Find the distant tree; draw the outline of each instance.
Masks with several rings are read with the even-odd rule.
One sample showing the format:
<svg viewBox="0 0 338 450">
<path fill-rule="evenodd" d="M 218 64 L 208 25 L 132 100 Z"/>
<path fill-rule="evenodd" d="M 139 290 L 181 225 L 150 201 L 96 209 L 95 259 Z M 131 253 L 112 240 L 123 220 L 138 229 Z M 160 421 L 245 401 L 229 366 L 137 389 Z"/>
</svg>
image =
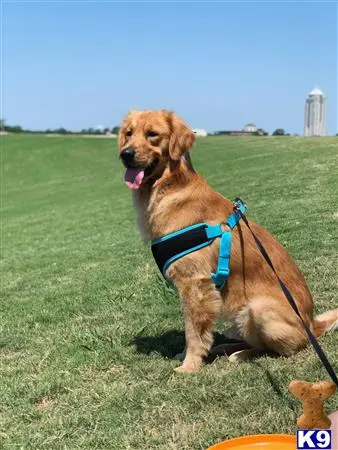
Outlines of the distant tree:
<svg viewBox="0 0 338 450">
<path fill-rule="evenodd" d="M 19 133 L 23 131 L 22 127 L 18 125 L 14 125 L 12 128 L 12 131 L 15 133 Z"/>
<path fill-rule="evenodd" d="M 94 129 L 92 128 L 86 128 L 81 130 L 81 134 L 92 134 L 94 133 Z"/>
<path fill-rule="evenodd" d="M 253 131 L 252 135 L 257 136 L 266 136 L 268 135 L 268 131 L 267 133 L 264 129 L 261 128 L 257 129 L 254 133 Z"/>
<path fill-rule="evenodd" d="M 0 119 L 0 131 L 5 131 L 5 128 L 6 124 L 5 119 Z"/>
<path fill-rule="evenodd" d="M 9 132 L 12 133 L 19 133 L 23 131 L 22 127 L 18 125 L 12 125 L 14 126 L 6 125 L 8 126 L 4 126 L 4 130 Z"/>
<path fill-rule="evenodd" d="M 272 134 L 272 136 L 285 136 L 286 134 L 285 135 L 285 130 L 281 128 L 279 128 L 275 130 Z"/>
<path fill-rule="evenodd" d="M 119 126 L 115 126 L 114 128 L 113 126 L 112 133 L 114 134 L 118 134 L 120 129 L 120 127 Z"/>
<path fill-rule="evenodd" d="M 70 132 L 66 130 L 66 129 L 62 127 L 55 130 L 56 135 L 57 134 L 66 134 Z"/>
<path fill-rule="evenodd" d="M 336 136 L 338 136 L 338 133 L 336 133 Z"/>
</svg>

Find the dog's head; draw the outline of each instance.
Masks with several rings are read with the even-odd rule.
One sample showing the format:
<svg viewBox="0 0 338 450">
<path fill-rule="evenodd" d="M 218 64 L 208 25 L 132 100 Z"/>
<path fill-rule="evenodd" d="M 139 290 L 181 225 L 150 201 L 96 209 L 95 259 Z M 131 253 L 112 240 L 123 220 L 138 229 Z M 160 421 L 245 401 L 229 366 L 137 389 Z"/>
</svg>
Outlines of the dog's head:
<svg viewBox="0 0 338 450">
<path fill-rule="evenodd" d="M 193 144 L 195 136 L 191 129 L 174 113 L 164 110 L 156 111 L 130 111 L 124 120 L 119 132 L 119 147 L 120 157 L 127 170 L 125 176 L 125 182 L 130 189 L 139 189 L 141 185 L 146 183 L 152 179 L 160 177 L 170 161 L 179 161 L 183 155 Z"/>
</svg>

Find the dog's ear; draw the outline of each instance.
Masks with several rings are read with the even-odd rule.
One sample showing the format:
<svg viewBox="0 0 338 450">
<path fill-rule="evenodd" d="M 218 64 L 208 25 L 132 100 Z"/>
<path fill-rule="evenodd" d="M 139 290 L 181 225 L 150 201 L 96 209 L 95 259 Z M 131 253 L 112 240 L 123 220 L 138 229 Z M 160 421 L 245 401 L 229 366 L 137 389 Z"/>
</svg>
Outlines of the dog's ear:
<svg viewBox="0 0 338 450">
<path fill-rule="evenodd" d="M 175 114 L 171 113 L 170 115 L 171 133 L 169 144 L 169 155 L 172 160 L 178 161 L 186 150 L 188 150 L 193 145 L 195 138 L 193 131 Z"/>
</svg>

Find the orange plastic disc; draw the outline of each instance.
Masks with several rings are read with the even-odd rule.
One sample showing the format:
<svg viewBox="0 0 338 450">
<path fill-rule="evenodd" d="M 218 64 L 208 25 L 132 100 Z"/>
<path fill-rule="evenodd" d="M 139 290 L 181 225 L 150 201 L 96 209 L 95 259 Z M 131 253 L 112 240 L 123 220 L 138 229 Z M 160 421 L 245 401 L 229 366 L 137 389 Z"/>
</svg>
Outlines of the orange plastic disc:
<svg viewBox="0 0 338 450">
<path fill-rule="evenodd" d="M 296 446 L 296 436 L 280 434 L 262 434 L 260 435 L 255 435 L 245 436 L 237 438 L 226 440 L 210 447 L 206 450 L 226 450 L 230 449 L 239 450 L 258 450 L 262 449 L 267 450 L 295 450 Z"/>
</svg>

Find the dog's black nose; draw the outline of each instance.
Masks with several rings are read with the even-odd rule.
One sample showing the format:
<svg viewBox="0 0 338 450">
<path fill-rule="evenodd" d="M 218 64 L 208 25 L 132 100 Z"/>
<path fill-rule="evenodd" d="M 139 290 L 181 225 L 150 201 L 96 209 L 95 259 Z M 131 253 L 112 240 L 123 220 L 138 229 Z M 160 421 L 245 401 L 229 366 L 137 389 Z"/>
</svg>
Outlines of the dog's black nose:
<svg viewBox="0 0 338 450">
<path fill-rule="evenodd" d="M 123 162 L 126 165 L 130 164 L 133 160 L 135 155 L 135 151 L 133 148 L 129 147 L 129 148 L 123 150 L 120 155 Z"/>
</svg>

